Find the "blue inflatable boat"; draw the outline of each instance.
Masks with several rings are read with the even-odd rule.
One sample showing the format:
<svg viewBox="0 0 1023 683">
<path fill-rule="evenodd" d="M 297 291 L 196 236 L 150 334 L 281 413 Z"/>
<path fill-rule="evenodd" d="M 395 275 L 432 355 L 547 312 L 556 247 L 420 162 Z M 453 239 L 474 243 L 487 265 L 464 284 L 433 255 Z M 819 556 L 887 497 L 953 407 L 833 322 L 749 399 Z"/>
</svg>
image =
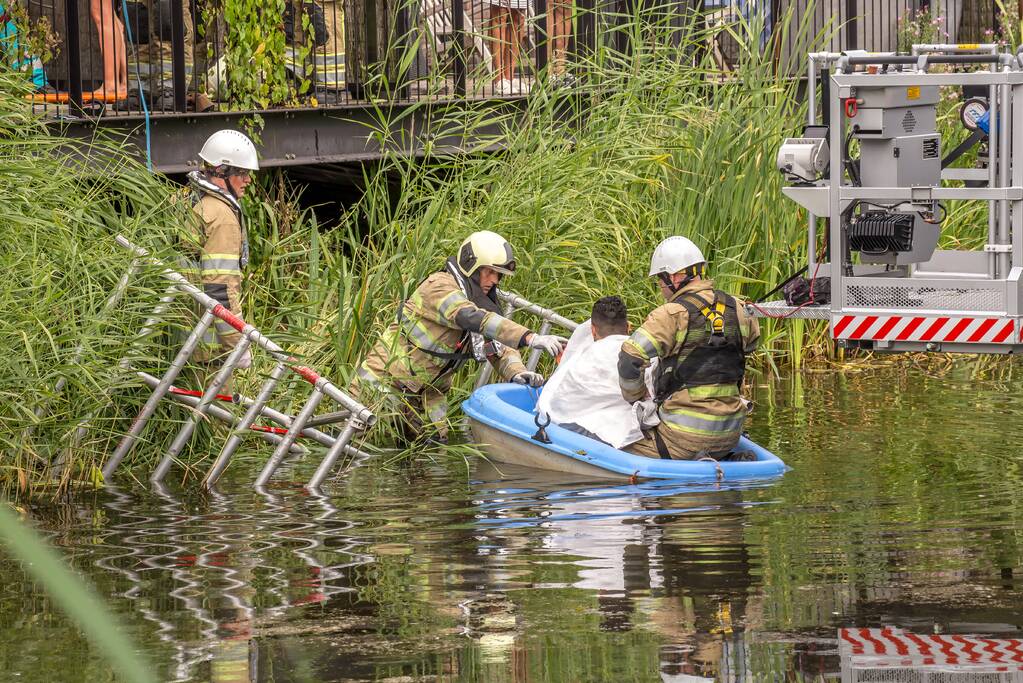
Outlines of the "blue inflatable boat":
<svg viewBox="0 0 1023 683">
<path fill-rule="evenodd" d="M 552 443 L 544 444 L 531 438 L 537 431 L 534 416 L 537 392 L 526 387 L 513 384 L 491 384 L 478 389 L 461 406 L 467 416 L 475 442 L 481 445 L 491 461 L 604 478 L 645 479 L 684 479 L 702 481 L 764 479 L 782 475 L 788 467 L 776 456 L 743 436 L 736 450 L 754 452 L 757 460 L 729 462 L 663 460 L 634 455 L 553 424 L 546 427 L 546 432 Z"/>
</svg>

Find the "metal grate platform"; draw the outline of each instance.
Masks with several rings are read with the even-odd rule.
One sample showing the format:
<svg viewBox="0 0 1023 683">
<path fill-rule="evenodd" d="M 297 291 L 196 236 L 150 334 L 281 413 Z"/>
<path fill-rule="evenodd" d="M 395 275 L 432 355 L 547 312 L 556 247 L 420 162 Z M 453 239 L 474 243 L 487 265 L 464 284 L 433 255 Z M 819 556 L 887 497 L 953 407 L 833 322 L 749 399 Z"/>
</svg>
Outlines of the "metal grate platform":
<svg viewBox="0 0 1023 683">
<path fill-rule="evenodd" d="M 831 309 L 829 305 L 797 306 L 790 306 L 783 300 L 779 300 L 756 304 L 746 303 L 746 310 L 749 315 L 759 318 L 779 318 L 802 319 L 830 320 L 831 314 Z"/>
</svg>

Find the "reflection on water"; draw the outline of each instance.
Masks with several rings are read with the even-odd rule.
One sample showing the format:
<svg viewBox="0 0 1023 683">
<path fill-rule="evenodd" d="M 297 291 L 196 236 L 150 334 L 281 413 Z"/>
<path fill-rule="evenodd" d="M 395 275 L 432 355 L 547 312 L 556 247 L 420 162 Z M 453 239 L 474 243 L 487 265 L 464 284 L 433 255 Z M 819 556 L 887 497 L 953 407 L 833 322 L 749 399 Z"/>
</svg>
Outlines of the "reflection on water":
<svg viewBox="0 0 1023 683">
<path fill-rule="evenodd" d="M 128 489 L 103 492 L 91 506 L 33 512 L 77 569 L 90 578 L 158 668 L 161 681 L 675 681 L 800 681 L 843 680 L 1017 680 L 1010 678 L 934 678 L 918 661 L 884 678 L 852 677 L 857 660 L 840 645 L 839 628 L 898 628 L 921 635 L 969 633 L 1008 643 L 1023 624 L 1020 596 L 1020 471 L 1020 382 L 985 377 L 968 368 L 937 379 L 916 371 L 822 374 L 760 387 L 753 435 L 795 468 L 779 482 L 724 488 L 665 482 L 627 485 L 571 480 L 557 474 L 479 463 L 468 477 L 463 465 L 430 465 L 390 473 L 366 466 L 317 497 L 289 484 L 259 495 L 247 487 L 258 458 L 214 494 Z M 15 563 L 2 561 L 0 668 L 10 680 L 71 681 L 110 680 L 108 668 Z M 297 463 L 293 480 L 305 481 L 310 463 Z"/>
</svg>

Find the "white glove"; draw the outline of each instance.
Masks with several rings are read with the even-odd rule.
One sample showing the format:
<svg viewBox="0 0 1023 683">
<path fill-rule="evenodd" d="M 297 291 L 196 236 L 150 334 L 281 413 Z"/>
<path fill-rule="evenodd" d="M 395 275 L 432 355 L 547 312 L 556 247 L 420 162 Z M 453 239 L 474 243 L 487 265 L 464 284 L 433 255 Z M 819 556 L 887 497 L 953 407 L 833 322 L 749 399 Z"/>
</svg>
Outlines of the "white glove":
<svg viewBox="0 0 1023 683">
<path fill-rule="evenodd" d="M 652 400 L 644 400 L 633 403 L 633 411 L 642 429 L 648 430 L 657 427 L 661 421 L 658 414 L 658 405 Z"/>
<path fill-rule="evenodd" d="M 523 371 L 513 376 L 511 381 L 517 384 L 529 386 L 535 388 L 541 387 L 545 383 L 545 378 L 539 373 L 528 371 Z"/>
<path fill-rule="evenodd" d="M 561 354 L 568 342 L 568 339 L 555 335 L 546 335 L 533 333 L 528 343 L 529 348 L 539 349 L 543 350 L 553 357 L 556 357 Z"/>
<path fill-rule="evenodd" d="M 250 368 L 252 364 L 252 359 L 251 348 L 246 348 L 242 355 L 239 358 L 236 365 L 236 369 L 244 370 Z"/>
</svg>

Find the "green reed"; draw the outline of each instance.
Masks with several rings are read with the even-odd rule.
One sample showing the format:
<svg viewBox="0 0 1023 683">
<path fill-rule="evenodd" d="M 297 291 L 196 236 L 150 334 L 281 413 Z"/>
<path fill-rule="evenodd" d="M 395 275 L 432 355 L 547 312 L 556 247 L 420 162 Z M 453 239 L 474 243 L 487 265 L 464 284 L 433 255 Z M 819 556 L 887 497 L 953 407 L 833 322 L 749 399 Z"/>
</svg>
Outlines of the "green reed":
<svg viewBox="0 0 1023 683">
<path fill-rule="evenodd" d="M 75 143 L 51 135 L 22 100 L 24 89 L 17 75 L 0 71 L 0 193 L 4 198 L 4 247 L 0 252 L 0 270 L 6 277 L 0 291 L 0 441 L 0 482 L 15 482 L 23 489 L 42 483 L 67 484 L 70 477 L 87 478 L 99 456 L 120 426 L 110 423 L 108 409 L 112 395 L 129 385 L 129 377 L 118 370 L 118 361 L 130 352 L 138 363 L 148 367 L 156 358 L 151 345 L 131 350 L 128 343 L 155 302 L 157 279 L 144 270 L 135 279 L 123 304 L 108 312 L 103 305 L 115 283 L 129 267 L 130 257 L 112 244 L 117 231 L 152 245 L 170 240 L 183 208 L 171 204 L 172 187 L 126 155 L 120 145 L 102 141 Z M 97 415 L 87 438 L 68 454 L 67 449 L 79 418 L 90 413 Z M 64 457 L 77 466 L 59 473 L 47 466 Z M 62 379 L 67 385 L 61 393 L 54 390 Z"/>
<path fill-rule="evenodd" d="M 633 49 L 625 55 L 605 44 L 578 69 L 583 77 L 571 88 L 554 89 L 541 78 L 522 117 L 485 104 L 430 109 L 433 138 L 501 143 L 501 153 L 441 154 L 431 147 L 423 159 L 404 154 L 408 141 L 388 137 L 388 110 L 381 108 L 372 138 L 393 151 L 364 174 L 365 194 L 329 227 L 318 225 L 312 211 L 300 209 L 296 191 L 272 176 L 245 200 L 253 252 L 244 297 L 244 317 L 342 385 L 411 290 L 450 255 L 469 232 L 486 229 L 504 234 L 515 246 L 519 270 L 506 287 L 581 321 L 597 296 L 622 294 L 637 325 L 660 300 L 645 267 L 654 246 L 667 235 L 684 234 L 706 251 L 715 283 L 739 296 L 756 299 L 806 262 L 805 211 L 783 197 L 774 158 L 782 139 L 800 132 L 806 115 L 795 80 L 781 77 L 771 52 L 758 49 L 759 27 L 742 24 L 726 28 L 742 47 L 736 69 L 723 80 L 703 49 L 709 33 L 695 26 L 668 28 L 654 15 L 641 14 L 625 24 Z M 67 142 L 47 135 L 13 86 L 0 89 L 0 180 L 11 215 L 8 247 L 0 257 L 13 285 L 0 292 L 0 397 L 0 449 L 5 453 L 0 480 L 27 490 L 52 480 L 47 465 L 67 451 L 82 415 L 93 415 L 87 440 L 74 450 L 59 482 L 87 481 L 144 396 L 131 374 L 118 370 L 118 360 L 128 354 L 137 365 L 158 371 L 168 355 L 168 334 L 133 348 L 131 338 L 163 287 L 152 272 L 143 273 L 113 314 L 99 315 L 108 292 L 130 261 L 110 239 L 119 230 L 169 259 L 178 233 L 187 223 L 187 201 L 173 201 L 177 190 L 130 159 L 116 142 L 92 142 L 110 162 L 76 163 L 56 151 Z M 825 326 L 816 322 L 766 321 L 753 369 L 765 372 L 832 354 Z M 184 414 L 170 406 L 161 412 L 129 462 L 150 466 Z M 952 206 L 943 241 L 974 244 L 979 236 L 976 212 Z M 809 50 L 825 36 L 809 33 L 807 18 L 779 17 L 782 32 Z M 202 465 L 221 442 L 204 429 L 184 460 Z M 236 380 L 236 388 L 251 394 L 268 368 L 265 360 Z M 293 381 L 281 393 L 293 409 L 303 393 Z M 473 379 L 465 374 L 451 397 L 453 404 L 468 393 Z M 61 376 L 69 382 L 61 396 L 52 391 Z M 372 438 L 387 442 L 387 429 L 378 427 Z M 48 407 L 40 420 L 33 415 L 43 402 Z"/>
<path fill-rule="evenodd" d="M 9 556 L 21 562 L 26 572 L 42 585 L 58 607 L 78 626 L 94 647 L 102 653 L 117 672 L 121 680 L 137 683 L 149 683 L 157 680 L 146 659 L 137 652 L 135 645 L 124 632 L 124 628 L 108 610 L 93 589 L 65 565 L 63 561 L 35 530 L 16 515 L 6 501 L 0 500 L 0 540 Z"/>
</svg>

